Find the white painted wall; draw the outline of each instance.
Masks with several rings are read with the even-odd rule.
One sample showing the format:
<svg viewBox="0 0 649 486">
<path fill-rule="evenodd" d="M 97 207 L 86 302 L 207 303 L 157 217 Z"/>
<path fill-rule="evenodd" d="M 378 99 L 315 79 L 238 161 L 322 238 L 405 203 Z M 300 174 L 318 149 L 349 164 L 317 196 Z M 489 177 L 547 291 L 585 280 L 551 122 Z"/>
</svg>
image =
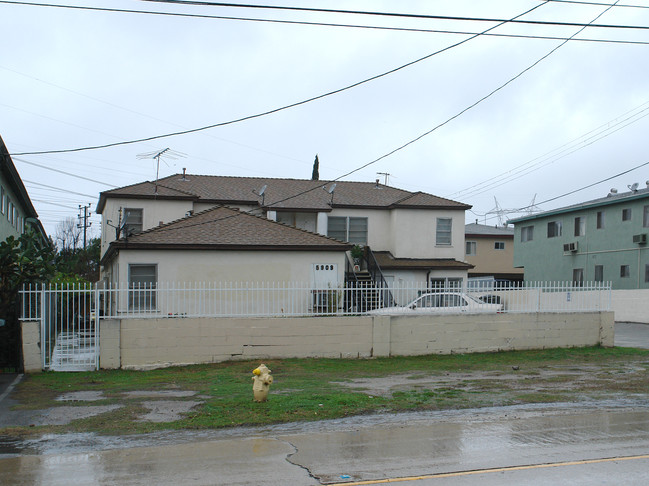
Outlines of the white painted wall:
<svg viewBox="0 0 649 486">
<path fill-rule="evenodd" d="M 191 201 L 163 200 L 136 199 L 126 198 L 112 198 L 107 199 L 102 215 L 101 240 L 101 255 L 103 256 L 110 243 L 115 240 L 115 229 L 113 226 L 117 226 L 120 219 L 119 214 L 119 208 L 143 208 L 143 229 L 145 230 L 159 225 L 160 222 L 167 223 L 185 217 L 187 212 L 194 209 Z M 111 226 L 107 222 L 111 221 Z"/>
<path fill-rule="evenodd" d="M 238 251 L 194 250 L 177 251 L 163 250 L 120 250 L 118 270 L 120 282 L 128 282 L 128 265 L 134 263 L 158 265 L 158 282 L 309 282 L 312 277 L 312 264 L 337 264 L 338 282 L 344 281 L 345 252 L 277 251 Z"/>
<path fill-rule="evenodd" d="M 628 322 L 645 323 L 649 324 L 649 289 L 640 289 L 638 290 L 613 290 L 611 297 L 611 307 L 615 314 L 615 321 L 620 322 Z"/>
</svg>

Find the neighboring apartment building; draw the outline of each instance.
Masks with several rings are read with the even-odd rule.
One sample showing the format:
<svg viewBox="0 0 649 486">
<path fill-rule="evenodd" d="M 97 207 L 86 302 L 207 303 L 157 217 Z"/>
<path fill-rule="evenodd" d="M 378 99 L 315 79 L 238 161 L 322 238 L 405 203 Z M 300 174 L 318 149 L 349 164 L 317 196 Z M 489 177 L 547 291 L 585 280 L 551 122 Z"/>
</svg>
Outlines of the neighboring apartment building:
<svg viewBox="0 0 649 486">
<path fill-rule="evenodd" d="M 0 136 L 0 241 L 4 241 L 10 236 L 19 237 L 30 225 L 46 241 L 47 237 L 24 185 L 15 167 L 7 149 Z"/>
<path fill-rule="evenodd" d="M 475 267 L 468 272 L 469 278 L 492 278 L 497 281 L 516 282 L 523 280 L 523 269 L 514 267 L 514 228 L 483 225 L 476 222 L 465 225 L 465 247 L 466 261 Z"/>
<path fill-rule="evenodd" d="M 171 240 L 172 231 L 162 231 L 168 223 L 192 225 L 193 218 L 201 218 L 200 226 L 206 232 L 218 233 L 226 230 L 221 217 L 206 219 L 203 212 L 221 206 L 242 211 L 242 216 L 235 217 L 242 223 L 237 227 L 238 243 L 230 246 L 227 251 L 243 252 L 269 250 L 257 263 L 258 276 L 265 278 L 269 273 L 262 268 L 264 264 L 270 267 L 279 256 L 280 248 L 257 245 L 254 230 L 260 224 L 249 213 L 265 218 L 274 225 L 263 227 L 270 231 L 283 233 L 284 251 L 298 251 L 290 240 L 308 232 L 321 239 L 310 239 L 303 251 L 317 251 L 318 245 L 323 251 L 346 252 L 353 243 L 370 248 L 387 282 L 403 280 L 457 285 L 465 282 L 470 265 L 464 262 L 464 213 L 470 206 L 421 192 L 414 193 L 373 182 L 342 182 L 330 183 L 313 180 L 255 178 L 194 175 L 184 173 L 167 177 L 156 182 L 146 182 L 102 192 L 97 207 L 97 213 L 102 214 L 102 276 L 114 281 L 132 279 L 121 255 L 127 248 L 136 249 L 134 243 L 146 241 L 138 233 L 150 231 L 156 238 L 146 236 L 147 252 L 130 252 L 130 264 L 144 264 L 157 257 L 150 251 L 182 243 L 187 251 L 197 250 L 194 240 L 198 237 L 195 231 L 187 231 L 183 242 Z M 231 272 L 222 273 L 203 255 L 204 264 L 191 274 L 194 280 L 239 279 Z M 343 277 L 347 259 L 335 257 L 339 278 Z M 312 268 L 319 267 L 324 260 L 316 252 L 309 259 Z M 213 238 L 206 248 L 218 252 L 220 243 Z M 302 231 L 288 234 L 280 228 Z M 194 259 L 184 252 L 183 259 Z"/>
<path fill-rule="evenodd" d="M 514 266 L 524 267 L 525 281 L 571 281 L 580 283 L 586 281 L 611 282 L 614 289 L 628 289 L 649 288 L 649 255 L 647 242 L 649 231 L 649 187 L 638 189 L 638 184 L 634 184 L 629 192 L 622 193 L 612 190 L 606 197 L 570 206 L 511 220 L 515 227 Z"/>
</svg>

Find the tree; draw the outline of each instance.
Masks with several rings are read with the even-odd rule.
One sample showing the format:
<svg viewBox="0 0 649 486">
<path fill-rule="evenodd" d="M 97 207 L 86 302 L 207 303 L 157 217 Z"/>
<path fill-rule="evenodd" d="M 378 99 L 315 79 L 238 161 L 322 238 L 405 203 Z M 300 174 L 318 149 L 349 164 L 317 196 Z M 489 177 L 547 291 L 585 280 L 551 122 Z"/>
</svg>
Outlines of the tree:
<svg viewBox="0 0 649 486">
<path fill-rule="evenodd" d="M 19 308 L 18 302 L 19 290 L 26 284 L 35 284 L 44 282 L 50 279 L 54 272 L 54 250 L 48 245 L 44 245 L 40 237 L 30 230 L 17 238 L 10 236 L 4 241 L 0 243 L 0 319 L 4 319 L 4 326 L 0 327 L 0 368 L 9 367 L 18 368 L 20 364 L 20 354 L 21 338 L 18 312 Z"/>
<path fill-rule="evenodd" d="M 313 166 L 312 176 L 312 180 L 319 180 L 319 162 L 318 155 L 316 154 Z"/>
<path fill-rule="evenodd" d="M 56 245 L 60 252 L 66 253 L 70 251 L 74 252 L 79 245 L 81 238 L 82 232 L 73 217 L 69 217 L 57 224 L 55 238 Z"/>
</svg>

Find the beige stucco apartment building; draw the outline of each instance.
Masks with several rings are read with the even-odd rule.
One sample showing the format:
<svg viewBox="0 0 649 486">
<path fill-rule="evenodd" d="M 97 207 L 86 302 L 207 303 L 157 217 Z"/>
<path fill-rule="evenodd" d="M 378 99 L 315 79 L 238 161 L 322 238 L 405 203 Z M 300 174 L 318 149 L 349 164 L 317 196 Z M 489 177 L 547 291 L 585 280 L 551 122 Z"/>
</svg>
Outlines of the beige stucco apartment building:
<svg viewBox="0 0 649 486">
<path fill-rule="evenodd" d="M 515 282 L 523 280 L 524 268 L 514 268 L 514 228 L 491 226 L 473 223 L 465 225 L 465 233 L 466 261 L 474 266 L 469 272 L 469 278 L 475 278 L 482 277 Z"/>
</svg>

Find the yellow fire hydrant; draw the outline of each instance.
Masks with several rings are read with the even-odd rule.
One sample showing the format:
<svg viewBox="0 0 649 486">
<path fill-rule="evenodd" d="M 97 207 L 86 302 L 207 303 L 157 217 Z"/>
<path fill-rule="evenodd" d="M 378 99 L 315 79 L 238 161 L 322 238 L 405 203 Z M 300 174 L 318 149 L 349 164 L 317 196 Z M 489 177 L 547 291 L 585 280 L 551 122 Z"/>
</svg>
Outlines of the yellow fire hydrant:
<svg viewBox="0 0 649 486">
<path fill-rule="evenodd" d="M 271 375 L 271 370 L 264 364 L 260 364 L 260 366 L 252 371 L 254 375 L 252 378 L 253 384 L 254 401 L 258 402 L 262 402 L 266 401 L 268 396 L 270 385 L 273 381 L 273 377 Z"/>
</svg>

